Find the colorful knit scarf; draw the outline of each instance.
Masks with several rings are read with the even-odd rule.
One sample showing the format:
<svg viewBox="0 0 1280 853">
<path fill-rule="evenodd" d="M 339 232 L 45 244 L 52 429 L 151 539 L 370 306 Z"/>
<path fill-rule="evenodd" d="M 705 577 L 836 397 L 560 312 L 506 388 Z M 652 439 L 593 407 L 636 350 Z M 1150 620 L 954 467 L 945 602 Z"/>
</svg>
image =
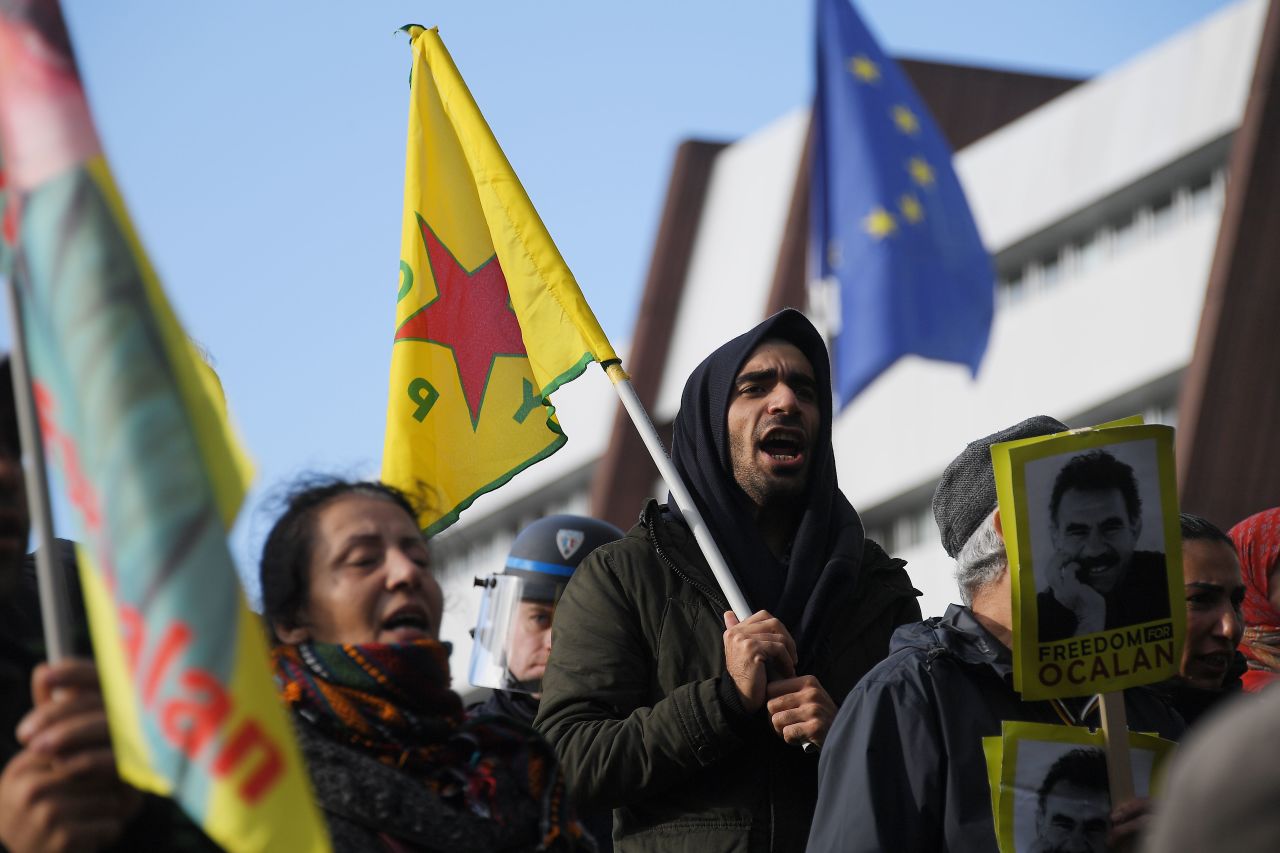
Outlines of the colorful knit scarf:
<svg viewBox="0 0 1280 853">
<path fill-rule="evenodd" d="M 530 797 L 541 806 L 542 849 L 581 837 L 581 828 L 569 814 L 564 782 L 551 749 L 531 727 L 491 717 L 465 722 L 461 698 L 449 688 L 448 651 L 443 644 L 427 639 L 408 644 L 371 644 L 347 645 L 312 643 L 278 646 L 273 652 L 277 686 L 290 708 L 336 741 L 347 743 L 419 780 L 445 801 L 501 823 L 507 821 L 507 806 L 514 797 Z"/>
<path fill-rule="evenodd" d="M 1246 628 L 1240 650 L 1248 659 L 1250 669 L 1280 672 L 1280 615 L 1270 602 L 1270 575 L 1280 559 L 1280 507 L 1254 514 L 1233 527 L 1228 533 L 1236 546 L 1241 562 L 1246 591 L 1242 609 Z"/>
</svg>

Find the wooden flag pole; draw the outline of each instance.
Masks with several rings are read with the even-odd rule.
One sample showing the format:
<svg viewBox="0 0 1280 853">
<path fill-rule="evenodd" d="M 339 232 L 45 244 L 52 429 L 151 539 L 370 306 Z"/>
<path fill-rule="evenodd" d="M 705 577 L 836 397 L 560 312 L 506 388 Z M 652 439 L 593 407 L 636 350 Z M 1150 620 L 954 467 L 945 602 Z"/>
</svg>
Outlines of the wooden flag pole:
<svg viewBox="0 0 1280 853">
<path fill-rule="evenodd" d="M 1111 803 L 1113 809 L 1135 797 L 1126 712 L 1123 691 L 1111 691 L 1100 695 L 1100 711 L 1107 755 L 1107 764 Z"/>
<path fill-rule="evenodd" d="M 65 577 L 54 565 L 54 542 L 48 480 L 43 446 L 34 399 L 27 355 L 27 347 L 17 284 L 11 274 L 5 277 L 13 345 L 11 356 L 11 373 L 23 460 L 24 476 L 29 515 L 36 535 L 36 572 L 47 660 L 54 663 L 73 654 L 71 634 L 71 609 Z"/>
<path fill-rule="evenodd" d="M 685 484 L 671 461 L 647 412 L 635 392 L 628 375 L 619 362 L 612 362 L 604 368 L 659 471 L 675 499 L 686 522 L 690 528 L 731 608 L 739 620 L 744 620 L 752 614 L 750 608 Z M 803 751 L 808 754 L 817 753 L 821 747 L 815 742 L 807 741 L 802 744 Z"/>
</svg>

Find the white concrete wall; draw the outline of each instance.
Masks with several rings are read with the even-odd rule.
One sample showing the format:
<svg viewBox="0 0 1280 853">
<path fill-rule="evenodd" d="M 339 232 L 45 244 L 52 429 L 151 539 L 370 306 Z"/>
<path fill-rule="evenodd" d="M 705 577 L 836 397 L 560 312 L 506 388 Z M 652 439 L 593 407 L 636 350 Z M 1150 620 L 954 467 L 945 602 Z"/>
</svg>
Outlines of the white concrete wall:
<svg viewBox="0 0 1280 853">
<path fill-rule="evenodd" d="M 670 421 L 678 409 L 685 380 L 701 360 L 719 345 L 748 330 L 762 318 L 771 287 L 808 122 L 808 110 L 800 108 L 723 151 L 715 162 L 672 335 L 671 346 L 653 414 L 657 421 Z M 634 365 L 629 369 L 642 370 L 644 365 Z"/>
<path fill-rule="evenodd" d="M 1039 413 L 1066 419 L 1185 366 L 1193 346 L 1220 217 L 1216 207 L 1141 243 L 1090 273 L 1065 280 L 1054 289 L 997 311 L 988 351 L 975 382 L 964 367 L 909 357 L 900 361 L 856 399 L 837 422 L 834 435 L 841 486 L 856 507 L 873 507 L 937 475 L 967 442 Z"/>
<path fill-rule="evenodd" d="M 907 561 L 907 570 L 916 589 L 922 592 L 919 602 L 923 617 L 942 616 L 950 603 L 960 603 L 960 597 L 954 579 L 954 565 L 934 539 L 911 547 L 895 551 L 894 555 Z"/>
<path fill-rule="evenodd" d="M 1235 129 L 1242 117 L 1266 11 L 1266 0 L 1244 0 L 1221 11 L 1124 64 L 1068 92 L 1040 108 L 964 148 L 954 161 L 987 247 L 995 253 L 1126 186 L 1164 164 L 1176 160 Z"/>
</svg>

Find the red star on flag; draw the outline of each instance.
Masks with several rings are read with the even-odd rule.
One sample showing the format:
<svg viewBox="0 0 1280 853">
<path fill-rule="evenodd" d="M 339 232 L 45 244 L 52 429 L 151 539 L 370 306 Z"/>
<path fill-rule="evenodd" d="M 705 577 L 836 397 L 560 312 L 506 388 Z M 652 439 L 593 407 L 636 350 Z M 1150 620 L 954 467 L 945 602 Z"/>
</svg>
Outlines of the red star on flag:
<svg viewBox="0 0 1280 853">
<path fill-rule="evenodd" d="M 420 216 L 419 222 L 437 289 L 437 297 L 404 321 L 396 332 L 395 341 L 415 340 L 432 342 L 449 348 L 453 354 L 462 391 L 470 412 L 473 428 L 478 424 L 481 405 L 494 362 L 500 356 L 528 357 L 519 324 L 510 306 L 507 284 L 496 255 L 469 272 L 464 268 Z"/>
</svg>

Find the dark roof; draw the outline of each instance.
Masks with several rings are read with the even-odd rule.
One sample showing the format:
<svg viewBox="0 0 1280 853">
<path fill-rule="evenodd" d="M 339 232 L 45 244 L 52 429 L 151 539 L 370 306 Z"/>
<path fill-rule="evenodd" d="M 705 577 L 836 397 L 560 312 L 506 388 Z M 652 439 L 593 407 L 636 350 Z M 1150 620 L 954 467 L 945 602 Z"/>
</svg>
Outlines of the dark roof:
<svg viewBox="0 0 1280 853">
<path fill-rule="evenodd" d="M 946 137 L 953 150 L 957 150 L 1016 119 L 1080 84 L 1083 79 L 1061 77 L 911 59 L 900 59 L 899 64 L 910 78 Z"/>
</svg>

